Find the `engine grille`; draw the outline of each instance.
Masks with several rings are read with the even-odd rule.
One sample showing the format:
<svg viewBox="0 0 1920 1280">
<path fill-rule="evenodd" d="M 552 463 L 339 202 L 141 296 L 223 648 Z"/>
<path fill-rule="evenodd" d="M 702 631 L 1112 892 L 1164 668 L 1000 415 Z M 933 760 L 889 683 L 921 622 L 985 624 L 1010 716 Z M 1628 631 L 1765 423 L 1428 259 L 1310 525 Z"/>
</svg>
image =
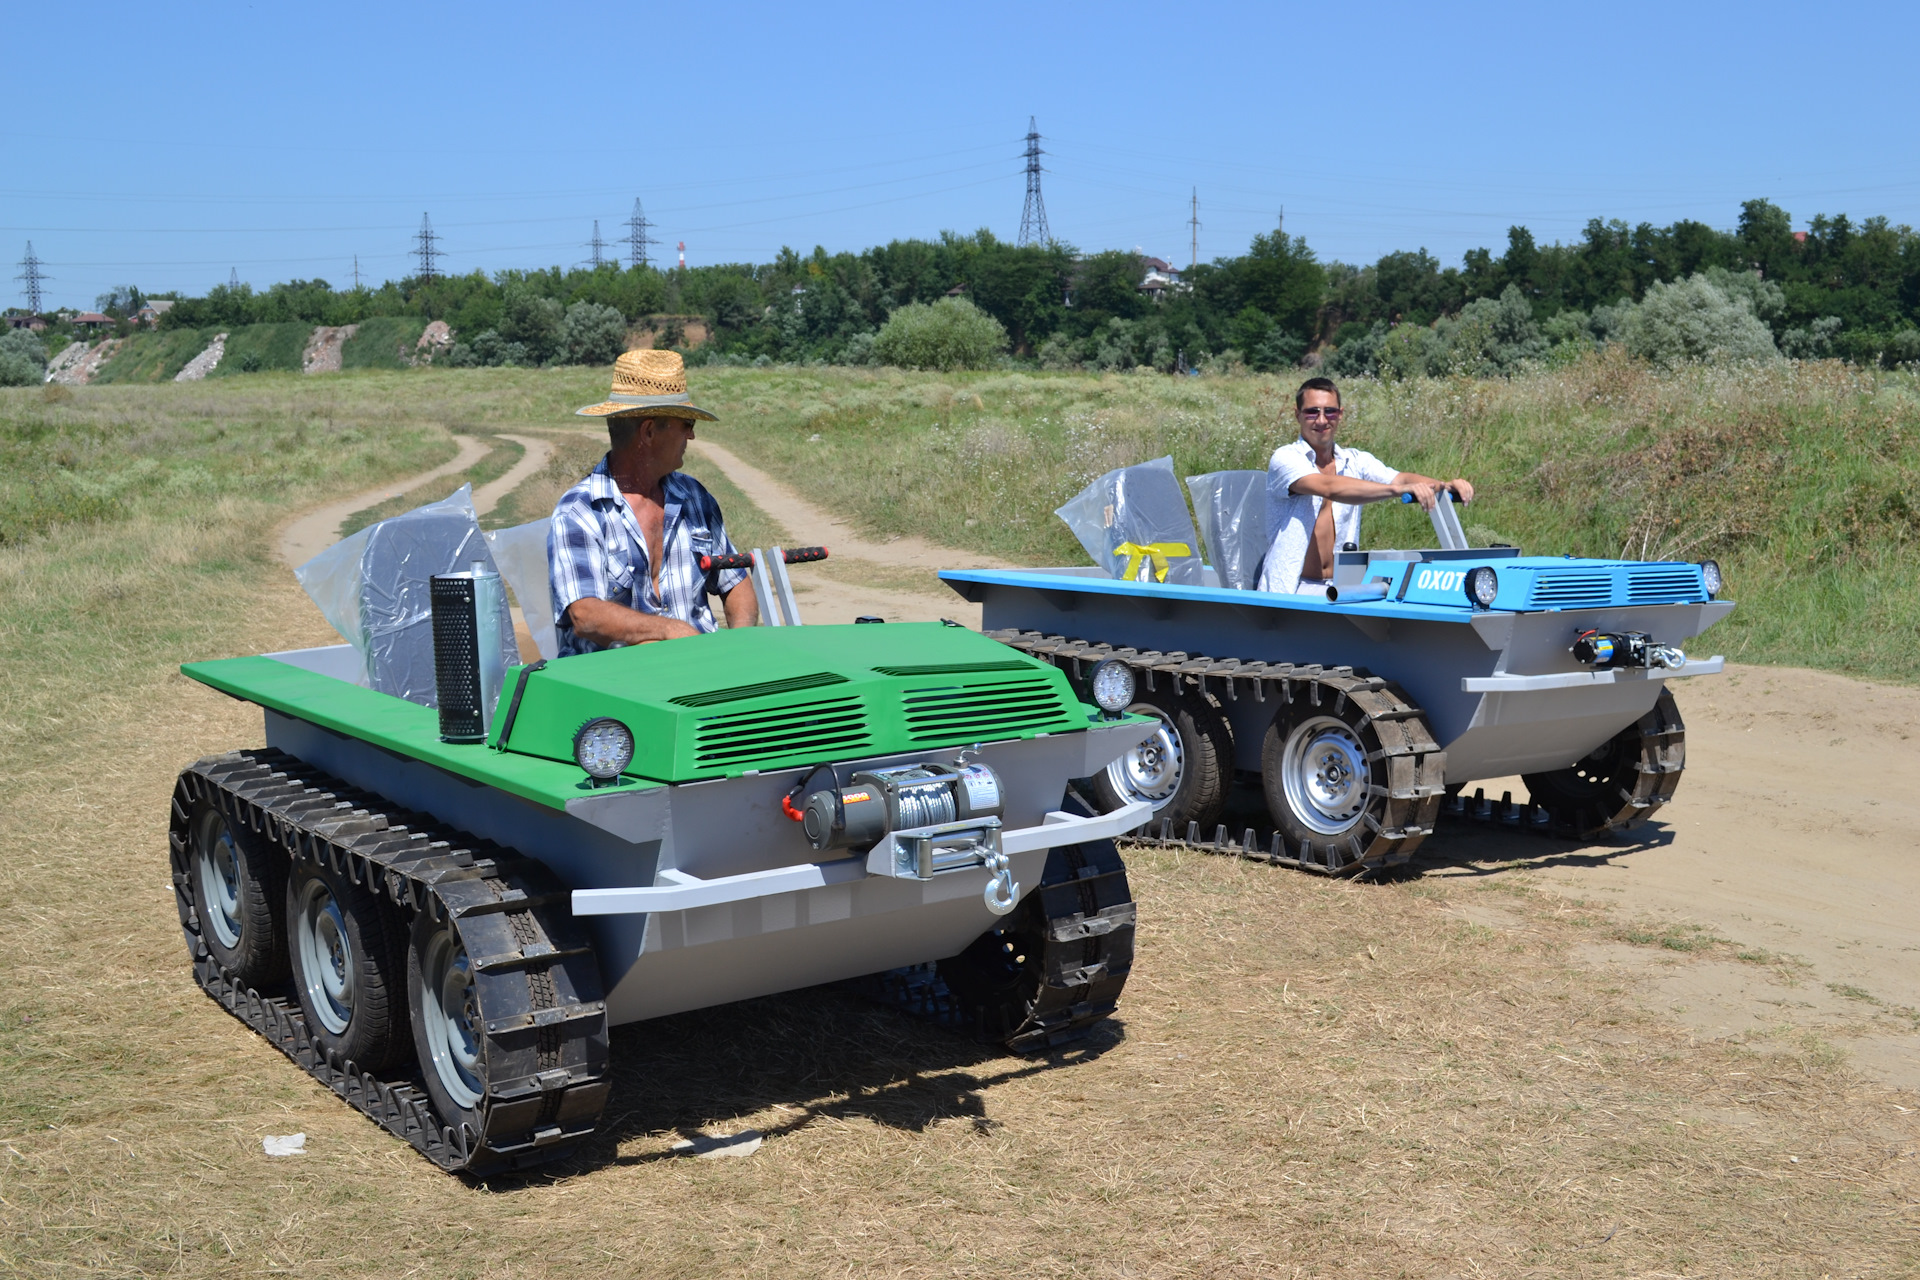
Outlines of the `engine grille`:
<svg viewBox="0 0 1920 1280">
<path fill-rule="evenodd" d="M 701 719 L 695 731 L 694 754 L 696 765 L 722 767 L 753 762 L 771 763 L 857 753 L 871 745 L 871 732 L 860 700 L 848 697 L 827 699 L 769 709 L 734 712 Z"/>
<path fill-rule="evenodd" d="M 1614 574 L 1602 571 L 1550 570 L 1535 574 L 1528 605 L 1535 608 L 1550 609 L 1584 608 L 1604 606 L 1612 603 Z"/>
<path fill-rule="evenodd" d="M 1699 570 L 1690 565 L 1662 565 L 1630 569 L 1628 575 L 1627 602 L 1631 604 L 1686 603 L 1703 601 L 1705 597 L 1700 582 Z"/>
<path fill-rule="evenodd" d="M 918 745 L 987 740 L 1015 735 L 1060 720 L 1066 711 L 1056 687 L 1042 679 L 1024 681 L 903 690 L 902 703 L 911 740 Z"/>
</svg>

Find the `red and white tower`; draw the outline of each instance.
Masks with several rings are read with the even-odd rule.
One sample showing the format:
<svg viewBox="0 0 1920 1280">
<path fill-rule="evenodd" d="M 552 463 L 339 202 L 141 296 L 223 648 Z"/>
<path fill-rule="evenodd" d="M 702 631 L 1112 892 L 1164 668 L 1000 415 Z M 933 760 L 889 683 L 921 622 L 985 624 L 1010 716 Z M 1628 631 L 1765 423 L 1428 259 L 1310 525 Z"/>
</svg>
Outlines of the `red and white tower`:
<svg viewBox="0 0 1920 1280">
<path fill-rule="evenodd" d="M 685 260 L 685 245 L 684 241 L 677 242 L 678 254 L 678 262 L 679 268 L 684 270 L 686 265 Z"/>
</svg>

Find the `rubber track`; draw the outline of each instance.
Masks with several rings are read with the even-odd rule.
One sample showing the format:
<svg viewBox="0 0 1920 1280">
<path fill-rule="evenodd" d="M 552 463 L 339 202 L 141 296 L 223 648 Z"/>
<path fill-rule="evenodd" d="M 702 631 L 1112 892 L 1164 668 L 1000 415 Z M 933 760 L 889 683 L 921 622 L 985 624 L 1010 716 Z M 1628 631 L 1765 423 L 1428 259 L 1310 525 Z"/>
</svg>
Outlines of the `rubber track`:
<svg viewBox="0 0 1920 1280">
<path fill-rule="evenodd" d="M 1413 820 L 1394 829 L 1375 830 L 1364 851 L 1357 836 L 1349 835 L 1344 841 L 1290 845 L 1277 829 L 1248 827 L 1235 839 L 1223 824 L 1208 834 L 1191 822 L 1183 833 L 1169 823 L 1150 824 L 1123 838 L 1135 843 L 1226 854 L 1324 875 L 1362 876 L 1407 862 L 1434 827 L 1444 795 L 1445 754 L 1424 721 L 1423 714 L 1394 683 L 1341 666 L 1259 662 L 1137 650 L 1032 631 L 1006 629 L 985 633 L 992 638 L 1081 676 L 1081 667 L 1115 657 L 1144 675 L 1149 690 L 1163 677 L 1206 694 L 1215 689 L 1229 701 L 1246 695 L 1262 702 L 1348 700 L 1358 707 L 1381 740 L 1379 759 L 1386 759 L 1390 798 L 1416 803 Z"/>
<path fill-rule="evenodd" d="M 429 817 L 389 809 L 380 798 L 348 786 L 277 750 L 250 750 L 202 759 L 180 774 L 173 797 L 169 839 L 176 894 L 196 980 L 208 994 L 344 1100 L 443 1168 L 480 1177 L 528 1167 L 562 1156 L 594 1130 L 609 1091 L 606 1017 L 596 963 L 568 909 L 565 891 L 543 865 L 489 842 L 447 829 Z M 213 804 L 234 831 L 272 842 L 292 859 L 319 862 L 383 894 L 409 916 L 423 910 L 454 917 L 471 959 L 487 1037 L 488 1091 L 480 1107 L 485 1133 L 444 1125 L 416 1077 L 382 1079 L 329 1055 L 309 1032 L 297 999 L 248 989 L 217 965 L 201 938 L 194 912 L 187 841 L 189 816 L 197 800 Z"/>
<path fill-rule="evenodd" d="M 1039 913 L 1042 984 L 1021 1022 L 1009 1032 L 992 1033 L 960 1003 L 932 963 L 910 966 L 855 981 L 856 986 L 874 999 L 1020 1053 L 1041 1052 L 1077 1040 L 1114 1012 L 1132 965 L 1136 912 L 1123 864 L 1111 841 L 1098 841 L 1090 859 L 1083 844 L 1050 850 L 1041 885 L 1024 896 L 1019 911 Z"/>
</svg>

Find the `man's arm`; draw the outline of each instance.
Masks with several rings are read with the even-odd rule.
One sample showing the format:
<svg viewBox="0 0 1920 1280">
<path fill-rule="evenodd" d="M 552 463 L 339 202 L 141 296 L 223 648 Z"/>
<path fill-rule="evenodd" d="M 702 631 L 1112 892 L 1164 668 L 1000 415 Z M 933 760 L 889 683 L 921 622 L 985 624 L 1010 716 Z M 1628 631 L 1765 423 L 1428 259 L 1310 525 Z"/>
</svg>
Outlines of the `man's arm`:
<svg viewBox="0 0 1920 1280">
<path fill-rule="evenodd" d="M 600 649 L 616 644 L 627 645 L 680 638 L 701 634 L 692 625 L 669 616 L 649 614 L 603 599 L 584 597 L 572 602 L 567 609 L 567 617 L 578 636 Z"/>
<path fill-rule="evenodd" d="M 1315 496 L 1352 505 L 1360 505 L 1400 498 L 1404 494 L 1412 494 L 1423 508 L 1431 509 L 1439 491 L 1450 488 L 1462 501 L 1471 501 L 1473 488 L 1466 480 L 1442 481 L 1414 473 L 1398 472 L 1392 482 L 1378 482 L 1348 476 L 1330 475 L 1314 472 L 1293 482 L 1290 492 Z"/>
<path fill-rule="evenodd" d="M 758 624 L 759 614 L 757 599 L 750 579 L 744 578 L 722 594 L 723 606 L 729 629 L 751 627 Z"/>
</svg>

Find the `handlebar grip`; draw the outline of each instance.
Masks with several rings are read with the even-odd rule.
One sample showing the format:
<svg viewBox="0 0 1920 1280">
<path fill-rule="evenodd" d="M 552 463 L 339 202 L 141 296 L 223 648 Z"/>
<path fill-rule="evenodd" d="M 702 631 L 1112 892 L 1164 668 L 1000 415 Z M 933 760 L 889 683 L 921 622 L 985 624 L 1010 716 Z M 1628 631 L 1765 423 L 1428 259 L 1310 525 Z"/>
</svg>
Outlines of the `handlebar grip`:
<svg viewBox="0 0 1920 1280">
<path fill-rule="evenodd" d="M 1449 500 L 1457 503 L 1459 499 L 1451 489 L 1442 489 L 1439 494 Z M 1400 495 L 1399 501 L 1403 504 L 1415 503 L 1416 499 L 1414 495 L 1409 493 Z"/>
<path fill-rule="evenodd" d="M 715 570 L 748 569 L 752 567 L 752 555 L 743 553 L 730 555 L 703 555 L 699 561 L 702 572 L 711 572 Z M 816 562 L 829 558 L 829 550 L 823 546 L 783 549 L 783 561 L 787 564 Z"/>
</svg>

